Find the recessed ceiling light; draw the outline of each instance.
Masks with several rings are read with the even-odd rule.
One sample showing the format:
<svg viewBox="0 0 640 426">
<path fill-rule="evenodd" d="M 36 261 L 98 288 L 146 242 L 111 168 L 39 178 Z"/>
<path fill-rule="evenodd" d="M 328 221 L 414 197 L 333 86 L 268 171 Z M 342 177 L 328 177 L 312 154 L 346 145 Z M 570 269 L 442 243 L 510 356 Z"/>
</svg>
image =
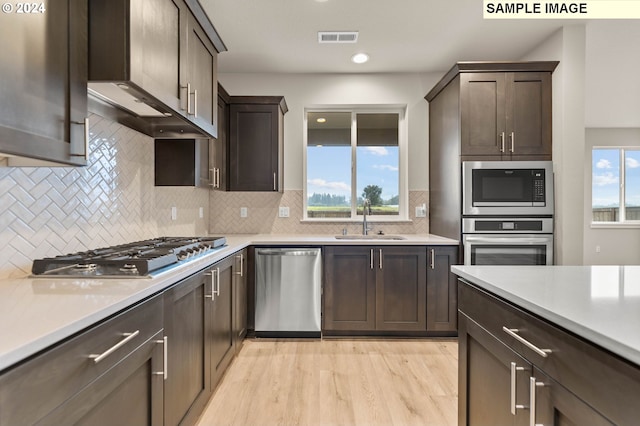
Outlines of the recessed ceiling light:
<svg viewBox="0 0 640 426">
<path fill-rule="evenodd" d="M 353 55 L 351 59 L 353 63 L 360 64 L 367 62 L 369 60 L 369 56 L 367 54 L 363 53 L 358 53 L 354 55 Z"/>
<path fill-rule="evenodd" d="M 324 123 L 326 122 L 326 118 L 320 117 L 319 119 L 318 117 L 316 121 L 319 123 Z"/>
</svg>

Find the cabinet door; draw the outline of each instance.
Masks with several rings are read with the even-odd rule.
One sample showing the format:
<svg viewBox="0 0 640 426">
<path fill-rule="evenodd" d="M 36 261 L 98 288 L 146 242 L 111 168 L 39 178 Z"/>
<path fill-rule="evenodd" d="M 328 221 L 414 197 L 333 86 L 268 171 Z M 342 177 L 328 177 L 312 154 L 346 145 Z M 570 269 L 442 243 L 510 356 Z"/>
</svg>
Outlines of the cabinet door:
<svg viewBox="0 0 640 426">
<path fill-rule="evenodd" d="M 0 40 L 0 73 L 4 83 L 0 85 L 0 153 L 9 154 L 40 160 L 45 160 L 74 165 L 86 165 L 88 130 L 85 121 L 87 117 L 87 63 L 88 41 L 87 1 L 71 0 L 48 5 L 43 13 L 0 13 L 0 27 L 4 36 Z M 30 163 L 20 163 L 18 158 L 9 158 L 9 165 L 30 165 Z M 23 3 L 27 8 L 32 3 Z M 15 3 L 14 8 L 23 4 Z"/>
<path fill-rule="evenodd" d="M 506 81 L 504 73 L 462 73 L 460 79 L 460 101 L 461 139 L 460 156 L 502 155 L 506 148 L 506 120 L 505 103 Z"/>
<path fill-rule="evenodd" d="M 279 191 L 279 185 L 279 105 L 249 104 L 230 104 L 230 124 L 229 135 L 230 139 L 229 152 L 230 157 L 229 190 L 234 191 Z"/>
<path fill-rule="evenodd" d="M 211 317 L 209 321 L 207 321 L 210 335 L 211 371 L 211 384 L 212 390 L 216 386 L 234 354 L 233 349 L 234 338 L 232 325 L 233 323 L 233 309 L 232 288 L 234 269 L 234 257 L 229 257 L 213 265 L 211 269 L 211 275 L 213 287 Z"/>
<path fill-rule="evenodd" d="M 164 330 L 167 341 L 168 367 L 164 396 L 165 425 L 176 425 L 185 420 L 188 415 L 192 420 L 197 417 L 207 401 L 210 393 L 210 362 L 209 347 L 206 343 L 207 333 L 205 320 L 207 312 L 211 307 L 211 281 L 201 272 L 175 285 L 164 294 Z"/>
<path fill-rule="evenodd" d="M 374 251 L 376 258 L 373 263 L 376 270 L 376 329 L 401 331 L 426 329 L 426 252 L 425 247 L 377 247 Z"/>
<path fill-rule="evenodd" d="M 325 247 L 325 266 L 323 330 L 375 330 L 376 286 L 376 272 L 374 268 L 374 248 L 356 246 L 343 247 Z"/>
<path fill-rule="evenodd" d="M 450 270 L 450 266 L 458 263 L 458 246 L 432 246 L 427 248 L 428 263 L 427 270 L 427 330 L 441 332 L 457 332 L 457 278 Z"/>
<path fill-rule="evenodd" d="M 506 111 L 507 151 L 515 160 L 517 156 L 546 155 L 550 157 L 552 153 L 551 109 L 552 105 L 551 92 L 551 74 L 544 72 L 520 72 L 507 74 L 508 81 L 506 93 Z"/>
<path fill-rule="evenodd" d="M 212 140 L 211 165 L 211 188 L 217 190 L 226 191 L 228 186 L 227 172 L 228 144 L 229 146 L 228 131 L 228 114 L 229 106 L 224 100 L 218 97 L 218 137 Z"/>
<path fill-rule="evenodd" d="M 472 320 L 461 313 L 459 328 L 459 402 L 458 407 L 459 425 L 529 425 L 529 382 L 533 366 Z"/>
<path fill-rule="evenodd" d="M 94 426 L 129 425 L 163 425 L 163 349 L 162 330 L 117 364 L 105 374 L 101 376 L 37 423 L 43 425 L 56 425 L 68 424 Z"/>
<path fill-rule="evenodd" d="M 234 309 L 234 321 L 233 325 L 236 353 L 241 349 L 240 343 L 245 336 L 247 331 L 247 267 L 247 251 L 244 250 L 235 255 L 234 283 L 233 287 Z"/>
<path fill-rule="evenodd" d="M 534 377 L 530 378 L 530 400 L 529 405 L 535 412 L 535 417 L 531 417 L 531 424 L 550 426 L 570 426 L 579 425 L 602 426 L 609 426 L 614 424 L 608 420 L 568 390 L 535 367 L 534 372 Z"/>
<path fill-rule="evenodd" d="M 200 127 L 213 136 L 217 136 L 217 114 L 218 110 L 217 81 L 217 52 L 212 44 L 193 16 L 189 15 L 187 41 L 187 103 L 186 107 L 188 117 Z"/>
</svg>

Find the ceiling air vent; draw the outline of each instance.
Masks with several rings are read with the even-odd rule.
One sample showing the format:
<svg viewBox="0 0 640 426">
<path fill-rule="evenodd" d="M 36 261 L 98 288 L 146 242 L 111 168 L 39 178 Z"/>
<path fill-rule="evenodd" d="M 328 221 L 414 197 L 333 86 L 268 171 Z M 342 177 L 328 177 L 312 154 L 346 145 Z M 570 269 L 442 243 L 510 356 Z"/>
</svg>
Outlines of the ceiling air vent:
<svg viewBox="0 0 640 426">
<path fill-rule="evenodd" d="M 356 43 L 358 38 L 358 31 L 322 31 L 318 33 L 318 43 Z"/>
</svg>

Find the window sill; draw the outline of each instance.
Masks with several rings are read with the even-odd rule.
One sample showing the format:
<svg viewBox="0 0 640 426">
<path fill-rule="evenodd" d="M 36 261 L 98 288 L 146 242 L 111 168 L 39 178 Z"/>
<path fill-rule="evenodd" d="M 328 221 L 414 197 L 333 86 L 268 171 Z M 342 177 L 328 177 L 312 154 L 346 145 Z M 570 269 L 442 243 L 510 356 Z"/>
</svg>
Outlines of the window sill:
<svg viewBox="0 0 640 426">
<path fill-rule="evenodd" d="M 609 223 L 601 222 L 592 222 L 590 226 L 591 229 L 635 229 L 640 228 L 640 222 L 613 222 Z"/>
<path fill-rule="evenodd" d="M 300 220 L 300 223 L 341 223 L 358 224 L 362 224 L 363 220 L 362 219 L 332 218 L 306 218 Z M 381 219 L 378 218 L 374 219 L 368 219 L 367 223 L 372 225 L 381 224 L 408 224 L 413 223 L 413 220 L 407 219 L 398 218 L 390 219 Z"/>
</svg>

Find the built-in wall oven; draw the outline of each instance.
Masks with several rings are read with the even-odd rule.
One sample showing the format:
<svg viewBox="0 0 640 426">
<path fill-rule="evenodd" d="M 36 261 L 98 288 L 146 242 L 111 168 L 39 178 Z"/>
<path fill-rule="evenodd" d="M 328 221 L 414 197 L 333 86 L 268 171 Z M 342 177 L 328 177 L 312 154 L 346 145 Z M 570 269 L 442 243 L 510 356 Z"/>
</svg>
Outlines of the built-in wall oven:
<svg viewBox="0 0 640 426">
<path fill-rule="evenodd" d="M 553 265 L 553 218 L 511 218 L 463 218 L 463 239 L 464 265 Z"/>
<path fill-rule="evenodd" d="M 553 265 L 553 216 L 554 210 L 552 161 L 473 161 L 463 162 L 462 179 L 463 184 L 462 239 L 465 265 Z"/>
</svg>

